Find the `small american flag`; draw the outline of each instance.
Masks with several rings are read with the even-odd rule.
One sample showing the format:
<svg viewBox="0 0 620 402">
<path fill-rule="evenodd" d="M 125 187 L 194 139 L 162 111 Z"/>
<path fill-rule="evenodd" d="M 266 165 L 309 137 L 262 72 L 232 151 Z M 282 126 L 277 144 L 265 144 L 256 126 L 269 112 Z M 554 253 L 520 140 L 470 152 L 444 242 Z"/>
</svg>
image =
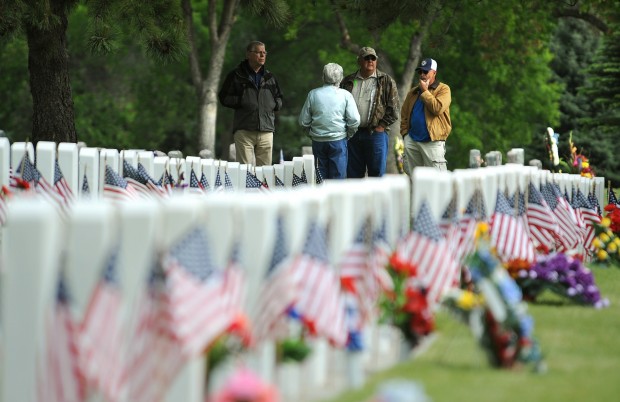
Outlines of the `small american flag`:
<svg viewBox="0 0 620 402">
<path fill-rule="evenodd" d="M 347 340 L 347 333 L 344 320 L 344 302 L 340 293 L 340 283 L 335 273 L 329 265 L 326 228 L 321 227 L 317 222 L 311 222 L 302 254 L 296 258 L 293 264 L 296 283 L 300 289 L 299 298 L 295 304 L 295 308 L 303 318 L 310 333 L 327 338 L 333 345 L 343 347 Z"/>
<path fill-rule="evenodd" d="M 555 239 L 560 237 L 560 229 L 554 214 L 543 198 L 541 192 L 535 187 L 533 183 L 529 183 L 526 217 L 527 227 L 530 237 L 535 248 L 547 254 L 551 250 L 552 250 L 555 244 Z"/>
<path fill-rule="evenodd" d="M 202 172 L 200 180 L 200 184 L 202 189 L 206 192 L 207 191 L 211 188 L 207 180 L 206 176 L 204 172 Z"/>
<path fill-rule="evenodd" d="M 299 186 L 303 184 L 306 184 L 306 181 L 305 181 L 297 175 L 294 173 L 293 172 L 292 186 L 294 187 Z M 304 173 L 303 171 L 302 174 Z"/>
<path fill-rule="evenodd" d="M 146 185 L 146 181 L 141 177 L 139 175 L 137 169 L 132 166 L 127 160 L 123 160 L 123 177 L 127 183 L 127 187 L 131 187 L 136 193 L 142 196 L 147 198 L 151 198 L 151 193 L 149 189 Z"/>
<path fill-rule="evenodd" d="M 248 171 L 247 173 L 246 171 L 246 191 L 254 191 L 263 192 L 268 191 L 268 188 L 252 173 Z"/>
<path fill-rule="evenodd" d="M 590 203 L 595 209 L 595 210 L 599 216 L 599 219 L 602 213 L 600 205 L 598 201 L 598 199 L 594 193 L 595 192 L 590 192 L 588 195 L 588 199 Z"/>
<path fill-rule="evenodd" d="M 609 186 L 608 200 L 608 204 L 611 204 L 618 205 L 618 200 L 613 189 L 610 187 Z"/>
<path fill-rule="evenodd" d="M 12 181 L 12 183 L 16 183 L 18 188 L 22 188 L 26 191 L 32 191 L 32 189 L 46 201 L 55 207 L 61 218 L 66 219 L 68 215 L 69 206 L 65 203 L 65 199 L 57 191 L 55 187 L 49 184 L 35 166 L 31 162 L 27 153 L 26 153 L 18 166 L 16 173 L 21 177 L 15 177 Z"/>
<path fill-rule="evenodd" d="M 162 266 L 160 257 L 154 256 L 154 260 L 150 274 L 137 305 L 137 316 L 130 329 L 129 344 L 127 351 L 126 364 L 123 377 L 123 386 L 127 391 L 127 400 L 134 402 L 158 402 L 162 400 L 175 377 L 180 371 L 187 360 L 174 336 L 169 312 L 170 306 L 167 290 L 167 279 Z"/>
<path fill-rule="evenodd" d="M 69 206 L 75 201 L 75 197 L 70 187 L 66 181 L 60 167 L 58 160 L 55 161 L 54 182 L 54 186 L 57 192 L 63 199 L 65 204 Z"/>
<path fill-rule="evenodd" d="M 86 383 L 80 367 L 79 352 L 79 328 L 71 313 L 70 298 L 63 270 L 59 275 L 55 303 L 52 314 L 46 318 L 46 353 L 43 365 L 43 371 L 39 379 L 38 391 L 40 395 L 39 401 L 62 402 L 71 401 L 80 402 L 86 400 Z"/>
<path fill-rule="evenodd" d="M 259 297 L 256 309 L 253 313 L 254 338 L 258 342 L 279 337 L 279 330 L 278 321 L 284 316 L 287 310 L 295 301 L 298 295 L 297 285 L 294 278 L 288 249 L 287 236 L 284 225 L 283 217 L 278 217 L 276 237 L 270 263 L 264 279 L 260 286 Z"/>
<path fill-rule="evenodd" d="M 321 184 L 324 182 L 323 175 L 322 175 L 317 163 L 315 166 L 316 184 Z"/>
<path fill-rule="evenodd" d="M 454 259 L 451 253 L 447 252 L 447 245 L 439 227 L 433 218 L 426 199 L 422 204 L 413 224 L 413 230 L 398 243 L 394 259 L 409 270 L 413 280 L 419 282 L 421 287 L 427 289 L 427 299 L 430 305 L 436 305 L 447 290 L 459 283 L 459 265 Z"/>
<path fill-rule="evenodd" d="M 90 194 L 90 189 L 88 181 L 87 176 L 88 175 L 84 174 L 83 179 L 81 190 L 81 195 L 84 196 L 89 196 Z"/>
<path fill-rule="evenodd" d="M 517 260 L 526 261 L 532 264 L 535 260 L 535 253 L 534 249 L 520 215 L 517 215 L 504 194 L 500 190 L 497 193 L 495 211 L 491 218 L 490 227 L 491 241 L 491 245 L 496 248 L 498 257 L 504 262 Z M 518 197 L 516 203 L 525 204 Z M 525 211 L 524 207 L 518 207 L 523 214 Z"/>
<path fill-rule="evenodd" d="M 118 257 L 118 247 L 110 253 L 105 267 L 88 304 L 80 330 L 80 347 L 81 367 L 89 385 L 99 390 L 109 401 L 118 401 L 123 392 L 122 387 L 123 366 L 122 349 L 124 343 L 121 321 L 122 295 L 117 271 Z"/>
<path fill-rule="evenodd" d="M 135 189 L 129 187 L 127 181 L 124 179 L 108 165 L 105 166 L 105 174 L 103 194 L 104 198 L 115 201 L 123 201 L 134 200 L 139 197 Z"/>
<path fill-rule="evenodd" d="M 275 176 L 275 183 L 276 187 L 285 187 L 285 186 L 282 180 L 276 175 Z"/>
<path fill-rule="evenodd" d="M 175 188 L 176 184 L 174 179 L 168 170 L 166 169 L 162 174 L 162 175 L 160 179 L 157 183 L 158 186 L 162 187 L 167 194 L 171 194 Z"/>
<path fill-rule="evenodd" d="M 373 283 L 374 279 L 369 265 L 370 261 L 370 243 L 371 229 L 369 220 L 367 218 L 359 230 L 355 239 L 340 261 L 340 278 L 343 290 L 355 297 L 347 297 L 348 301 L 348 308 L 354 308 L 360 315 L 360 320 L 355 319 L 361 324 L 369 318 L 372 311 L 372 304 L 373 302 L 368 285 Z M 347 325 L 350 333 L 352 327 L 349 321 Z M 351 318 L 351 314 L 347 314 L 347 322 Z M 353 329 L 358 330 L 361 328 L 354 328 Z"/>
<path fill-rule="evenodd" d="M 170 311 L 173 330 L 183 349 L 184 354 L 192 357 L 198 355 L 229 327 L 232 318 L 226 308 L 226 284 L 223 270 L 217 268 L 212 261 L 211 248 L 206 231 L 202 228 L 195 228 L 188 233 L 172 247 L 166 260 L 164 266 L 169 282 Z"/>
<path fill-rule="evenodd" d="M 192 168 L 190 172 L 190 176 L 189 185 L 187 191 L 194 194 L 204 195 L 204 191 L 193 168 Z"/>
<path fill-rule="evenodd" d="M 595 224 L 600 224 L 601 219 L 594 206 L 590 202 L 586 196 L 578 189 L 574 195 L 572 202 L 573 207 L 584 223 L 583 236 L 583 245 L 585 249 L 593 251 L 592 242 L 596 234 L 595 231 Z"/>
<path fill-rule="evenodd" d="M 558 188 L 555 188 L 552 183 L 547 183 L 541 186 L 541 193 L 545 201 L 550 208 L 559 226 L 559 236 L 556 242 L 560 251 L 572 250 L 576 248 L 580 241 L 580 234 L 577 230 L 575 219 L 571 216 L 572 212 L 572 208 L 567 204 Z"/>
</svg>

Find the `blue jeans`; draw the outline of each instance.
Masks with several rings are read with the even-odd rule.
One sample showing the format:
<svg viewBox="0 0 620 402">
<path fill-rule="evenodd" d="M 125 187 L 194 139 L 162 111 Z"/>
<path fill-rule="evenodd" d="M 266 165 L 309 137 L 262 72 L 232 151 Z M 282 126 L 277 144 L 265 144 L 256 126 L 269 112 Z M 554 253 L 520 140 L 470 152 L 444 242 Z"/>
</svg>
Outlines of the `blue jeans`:
<svg viewBox="0 0 620 402">
<path fill-rule="evenodd" d="M 312 141 L 312 148 L 313 154 L 316 159 L 318 168 L 321 174 L 324 179 L 345 179 L 347 176 L 347 140 L 345 139 L 340 140 L 323 142 L 316 141 Z"/>
<path fill-rule="evenodd" d="M 380 177 L 384 175 L 386 170 L 388 143 L 388 136 L 387 132 L 371 132 L 367 129 L 363 128 L 358 130 L 354 136 L 348 142 L 348 160 L 347 177 L 352 178 L 364 178 L 367 172 L 369 177 Z"/>
</svg>

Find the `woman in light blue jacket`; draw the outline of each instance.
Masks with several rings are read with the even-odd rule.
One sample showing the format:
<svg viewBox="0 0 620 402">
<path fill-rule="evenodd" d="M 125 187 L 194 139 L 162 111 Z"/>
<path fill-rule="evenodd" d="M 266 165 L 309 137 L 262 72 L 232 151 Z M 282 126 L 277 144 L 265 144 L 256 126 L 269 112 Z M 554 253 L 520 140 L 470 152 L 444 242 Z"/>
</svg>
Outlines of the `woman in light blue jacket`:
<svg viewBox="0 0 620 402">
<path fill-rule="evenodd" d="M 310 91 L 299 116 L 299 124 L 307 130 L 307 134 L 312 140 L 312 149 L 319 171 L 324 179 L 346 179 L 347 165 L 347 141 L 356 131 L 360 123 L 360 116 L 354 99 L 349 91 L 339 88 L 340 83 L 343 78 L 343 68 L 335 63 L 328 63 L 323 70 L 323 86 Z"/>
</svg>

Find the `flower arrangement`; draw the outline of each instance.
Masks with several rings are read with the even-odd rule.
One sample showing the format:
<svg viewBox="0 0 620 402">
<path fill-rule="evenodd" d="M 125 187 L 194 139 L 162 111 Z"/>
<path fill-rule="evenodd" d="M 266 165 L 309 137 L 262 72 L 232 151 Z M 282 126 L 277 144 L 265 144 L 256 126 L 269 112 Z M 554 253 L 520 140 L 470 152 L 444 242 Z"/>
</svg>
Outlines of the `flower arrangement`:
<svg viewBox="0 0 620 402">
<path fill-rule="evenodd" d="M 510 368 L 520 364 L 531 363 L 538 372 L 545 370 L 541 352 L 537 342 L 533 337 L 533 318 L 527 314 L 527 306 L 523 301 L 521 290 L 493 253 L 490 245 L 488 224 L 480 223 L 476 231 L 476 250 L 467 258 L 466 263 L 471 273 L 473 285 L 473 292 L 465 291 L 449 293 L 443 302 L 444 306 L 469 323 L 475 336 L 488 357 L 490 364 L 495 367 Z"/>
<path fill-rule="evenodd" d="M 394 151 L 396 163 L 397 168 L 399 173 L 401 174 L 405 173 L 404 166 L 404 143 L 403 139 L 399 136 L 395 137 Z"/>
<path fill-rule="evenodd" d="M 380 321 L 392 324 L 400 330 L 408 344 L 412 347 L 418 345 L 423 338 L 433 332 L 435 327 L 434 315 L 431 311 L 426 295 L 426 289 L 421 287 L 417 286 L 414 279 L 415 275 L 415 270 L 395 263 L 394 258 L 392 258 L 392 262 L 388 267 L 388 271 L 393 280 L 394 286 L 393 292 L 382 294 L 379 300 L 379 304 L 381 313 L 380 317 Z"/>
<path fill-rule="evenodd" d="M 609 215 L 602 219 L 600 224 L 594 224 L 596 237 L 592 241 L 594 261 L 603 264 L 607 264 L 613 261 L 620 262 L 620 239 L 612 228 L 618 229 L 618 222 L 614 223 Z M 616 206 L 616 210 L 611 212 L 617 214 L 612 218 L 616 219 L 620 217 L 620 211 L 618 211 Z"/>
<path fill-rule="evenodd" d="M 572 131 L 569 137 L 569 145 L 571 153 L 571 164 L 574 172 L 579 174 L 584 177 L 592 178 L 596 175 L 590 165 L 589 160 L 583 153 L 578 153 L 577 147 L 575 145 L 572 140 Z"/>
<path fill-rule="evenodd" d="M 579 259 L 568 256 L 562 253 L 552 254 L 552 255 L 539 257 L 538 261 L 528 269 L 521 269 L 517 271 L 510 271 L 523 292 L 525 299 L 534 300 L 543 292 L 547 290 L 564 297 L 579 304 L 589 305 L 598 308 L 609 306 L 609 300 L 601 297 L 600 292 L 596 285 L 592 272 Z"/>
</svg>

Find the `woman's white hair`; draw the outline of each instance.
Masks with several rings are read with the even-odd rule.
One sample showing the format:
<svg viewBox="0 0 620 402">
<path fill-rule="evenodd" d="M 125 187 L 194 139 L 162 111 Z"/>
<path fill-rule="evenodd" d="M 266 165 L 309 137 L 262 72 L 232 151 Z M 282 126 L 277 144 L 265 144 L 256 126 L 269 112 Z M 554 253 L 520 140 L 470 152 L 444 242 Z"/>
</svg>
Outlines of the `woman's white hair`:
<svg viewBox="0 0 620 402">
<path fill-rule="evenodd" d="M 323 80 L 325 84 L 331 84 L 337 86 L 339 86 L 343 78 L 343 68 L 339 64 L 335 63 L 329 63 L 324 66 L 323 73 Z"/>
</svg>

